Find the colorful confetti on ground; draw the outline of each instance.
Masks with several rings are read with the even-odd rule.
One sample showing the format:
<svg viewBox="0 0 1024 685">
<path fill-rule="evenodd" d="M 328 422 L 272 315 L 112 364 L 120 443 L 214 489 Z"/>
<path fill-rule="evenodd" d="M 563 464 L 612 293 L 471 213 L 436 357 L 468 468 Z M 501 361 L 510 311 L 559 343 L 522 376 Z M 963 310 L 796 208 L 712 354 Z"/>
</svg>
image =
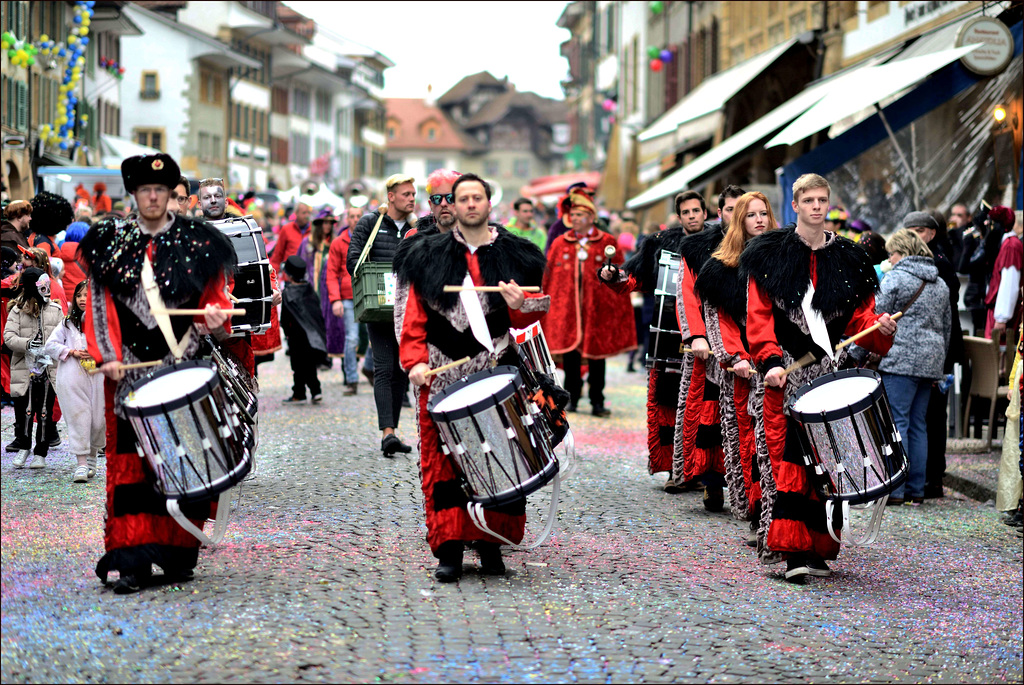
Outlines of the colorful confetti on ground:
<svg viewBox="0 0 1024 685">
<path fill-rule="evenodd" d="M 102 553 L 103 467 L 93 483 L 72 485 L 73 459 L 62 446 L 53 450 L 44 470 L 13 469 L 10 452 L 2 457 L 2 682 L 764 682 L 1022 682 L 1022 538 L 999 522 L 993 510 L 954 493 L 921 507 L 887 510 L 879 543 L 867 548 L 844 548 L 831 577 L 795 586 L 782 581 L 777 567 L 761 567 L 744 543 L 745 523 L 703 510 L 699 492 L 672 496 L 661 491 L 664 476 L 646 474 L 643 374 L 626 374 L 621 358 L 609 364 L 611 418 L 570 415 L 579 451 L 579 470 L 563 487 L 554 535 L 533 551 L 505 553 L 509 574 L 502 578 L 480 576 L 469 552 L 462 581 L 446 586 L 433 581 L 434 561 L 426 545 L 416 455 L 382 458 L 370 387 L 363 382 L 356 397 L 344 397 L 339 370 L 321 371 L 326 396 L 322 405 L 281 406 L 291 384 L 285 355 L 261 367 L 261 446 L 255 478 L 241 488 L 224 543 L 201 553 L 196 579 L 119 597 L 100 584 L 92 569 Z M 530 498 L 528 535 L 541 527 L 550 487 Z M 415 441 L 412 411 L 404 410 L 399 435 Z M 3 444 L 13 438 L 13 413 L 3 409 Z"/>
</svg>

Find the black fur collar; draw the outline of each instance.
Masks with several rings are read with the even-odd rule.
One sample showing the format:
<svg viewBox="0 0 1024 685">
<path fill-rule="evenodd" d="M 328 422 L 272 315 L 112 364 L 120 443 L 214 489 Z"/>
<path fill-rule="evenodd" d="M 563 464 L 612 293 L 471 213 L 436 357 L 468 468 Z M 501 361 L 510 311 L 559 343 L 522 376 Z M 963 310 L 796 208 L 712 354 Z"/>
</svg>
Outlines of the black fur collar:
<svg viewBox="0 0 1024 685">
<path fill-rule="evenodd" d="M 692 236 L 686 233 L 682 226 L 675 226 L 653 234 L 646 235 L 641 242 L 639 248 L 623 265 L 623 270 L 634 276 L 637 286 L 637 290 L 641 292 L 654 292 L 660 267 L 661 252 L 665 250 L 681 255 L 681 246 L 685 239 L 702 235 L 713 228 L 715 224 L 705 223 L 703 231 Z"/>
<path fill-rule="evenodd" d="M 172 225 L 154 238 L 143 232 L 135 220 L 112 218 L 98 223 L 87 232 L 80 243 L 81 258 L 88 266 L 91 278 L 112 292 L 124 296 L 130 296 L 135 293 L 140 282 L 143 259 L 150 241 L 154 244 L 156 258 L 153 267 L 161 296 L 167 302 L 182 301 L 203 290 L 212 278 L 220 271 L 234 272 L 236 264 L 236 255 L 230 240 L 221 232 L 204 221 L 176 216 Z"/>
<path fill-rule="evenodd" d="M 466 255 L 468 249 L 450 233 L 434 233 L 419 239 L 413 239 L 404 251 L 403 259 L 394 261 L 393 267 L 399 280 L 413 284 L 425 301 L 438 311 L 449 311 L 457 306 L 459 298 L 458 293 L 443 293 L 444 285 L 461 285 L 468 271 Z M 503 228 L 499 228 L 493 243 L 479 247 L 476 253 L 481 275 L 487 285 L 496 285 L 500 280 L 508 281 L 513 279 L 520 285 L 541 286 L 546 260 L 542 252 L 527 239 L 513 235 Z M 498 309 L 504 301 L 500 293 L 491 293 L 489 297 L 491 306 Z"/>
<path fill-rule="evenodd" d="M 725 311 L 734 321 L 740 324 L 744 323 L 746 318 L 747 292 L 747 281 L 740 278 L 739 268 L 728 267 L 717 258 L 709 258 L 705 262 L 696 279 L 694 288 L 699 297 L 711 307 Z"/>
<path fill-rule="evenodd" d="M 725 234 L 720 224 L 705 223 L 704 229 L 700 232 L 686 236 L 679 244 L 678 250 L 690 269 L 697 275 L 700 271 L 704 264 L 719 245 Z"/>
<path fill-rule="evenodd" d="M 795 232 L 795 223 L 777 230 L 764 233 L 748 243 L 739 259 L 742 279 L 753 278 L 761 289 L 788 312 L 799 311 L 809 283 L 811 250 Z M 849 315 L 878 289 L 878 283 L 874 269 L 865 250 L 847 239 L 836 236 L 826 246 L 815 251 L 817 280 L 812 304 L 827 319 L 834 315 Z"/>
</svg>

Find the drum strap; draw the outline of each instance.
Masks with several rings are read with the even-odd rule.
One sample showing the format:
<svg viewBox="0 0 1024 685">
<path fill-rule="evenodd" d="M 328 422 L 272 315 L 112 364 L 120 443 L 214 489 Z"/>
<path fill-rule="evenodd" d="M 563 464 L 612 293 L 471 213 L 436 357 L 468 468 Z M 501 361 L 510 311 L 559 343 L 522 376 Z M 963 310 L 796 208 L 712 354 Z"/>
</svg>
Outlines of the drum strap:
<svg viewBox="0 0 1024 685">
<path fill-rule="evenodd" d="M 387 205 L 383 205 L 378 209 L 379 215 L 374 227 L 361 253 L 356 265 L 355 270 L 352 275 L 354 278 L 359 272 L 359 268 L 366 259 L 378 232 L 387 209 Z"/>
<path fill-rule="evenodd" d="M 220 493 L 218 500 L 218 508 L 212 535 L 208 536 L 199 528 L 192 523 L 181 511 L 177 498 L 168 498 L 166 502 L 167 511 L 183 529 L 190 533 L 202 543 L 210 547 L 214 546 L 222 540 L 225 534 L 230 510 L 230 489 Z"/>
<path fill-rule="evenodd" d="M 855 507 L 867 511 L 870 518 L 866 531 L 858 537 L 853 532 L 850 526 L 850 514 L 851 506 L 849 502 L 845 500 L 840 503 L 842 522 L 842 529 L 847 535 L 846 543 L 852 546 L 865 546 L 874 543 L 879 533 L 884 510 L 888 499 L 888 494 L 879 499 L 863 505 Z M 841 542 L 840 538 L 835 534 L 833 524 L 834 509 L 837 502 L 829 499 L 825 502 L 826 516 L 826 523 L 829 534 L 835 542 Z"/>
<path fill-rule="evenodd" d="M 175 360 L 180 360 L 191 339 L 192 327 L 189 327 L 181 341 L 176 340 L 169 314 L 166 313 L 166 307 L 159 292 L 151 262 L 147 253 L 144 258 L 140 276 L 144 292 L 151 309 L 151 313 L 164 337 L 169 349 Z"/>
<path fill-rule="evenodd" d="M 835 361 L 833 347 L 826 323 L 821 313 L 813 307 L 812 302 L 815 291 L 814 284 L 810 282 L 802 302 L 802 308 L 811 337 L 815 344 L 821 348 L 831 360 Z"/>
<path fill-rule="evenodd" d="M 473 336 L 488 351 L 494 354 L 495 350 L 488 325 L 480 301 L 480 297 L 474 289 L 474 284 L 471 275 L 467 272 L 462 283 L 464 289 L 459 294 L 461 302 L 466 313 Z"/>
</svg>

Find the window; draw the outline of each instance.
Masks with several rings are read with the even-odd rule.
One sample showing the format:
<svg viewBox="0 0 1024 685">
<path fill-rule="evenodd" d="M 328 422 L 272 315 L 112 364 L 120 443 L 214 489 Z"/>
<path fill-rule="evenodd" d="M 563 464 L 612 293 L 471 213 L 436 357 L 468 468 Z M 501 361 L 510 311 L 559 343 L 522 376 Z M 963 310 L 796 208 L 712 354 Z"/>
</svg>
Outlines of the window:
<svg viewBox="0 0 1024 685">
<path fill-rule="evenodd" d="M 275 86 L 272 90 L 272 112 L 275 114 L 288 114 L 288 92 L 286 88 Z"/>
<path fill-rule="evenodd" d="M 498 160 L 485 160 L 484 167 L 484 175 L 491 178 L 495 177 L 499 174 L 500 170 L 500 166 Z"/>
<path fill-rule="evenodd" d="M 439 169 L 444 168 L 445 164 L 444 159 L 438 158 L 428 158 L 426 161 L 426 174 L 428 175 L 434 171 Z"/>
<path fill-rule="evenodd" d="M 526 178 L 530 176 L 530 160 L 526 158 L 515 159 L 514 166 L 514 176 L 521 178 Z"/>
<path fill-rule="evenodd" d="M 303 134 L 292 132 L 290 136 L 290 162 L 297 165 L 308 166 L 310 162 L 310 142 L 309 137 Z"/>
<path fill-rule="evenodd" d="M 143 71 L 141 76 L 140 93 L 140 98 L 145 99 L 155 99 L 159 98 L 159 76 L 157 71 Z"/>
<path fill-rule="evenodd" d="M 158 149 L 163 151 L 164 133 L 164 129 L 135 128 L 134 131 L 136 143 Z"/>
<path fill-rule="evenodd" d="M 210 133 L 204 132 L 199 132 L 198 137 L 198 157 L 200 161 L 207 162 L 211 160 L 211 148 L 212 146 Z"/>
<path fill-rule="evenodd" d="M 436 140 L 437 136 L 437 130 L 435 126 L 431 126 L 426 129 L 426 136 L 428 141 L 432 141 Z"/>
<path fill-rule="evenodd" d="M 315 95 L 315 113 L 317 121 L 326 123 L 330 123 L 331 119 L 331 97 L 329 93 L 322 91 L 317 91 Z"/>
<path fill-rule="evenodd" d="M 314 152 L 315 158 L 319 159 L 325 155 L 330 155 L 331 149 L 330 141 L 326 139 L 317 137 L 314 144 L 315 149 Z"/>
<path fill-rule="evenodd" d="M 222 101 L 222 88 L 223 82 L 220 76 L 208 70 L 202 69 L 200 72 L 200 101 L 206 103 L 216 105 L 220 105 Z"/>
<path fill-rule="evenodd" d="M 223 143 L 223 138 L 219 135 L 211 135 L 210 161 L 218 161 L 222 159 Z"/>
<path fill-rule="evenodd" d="M 387 160 L 385 164 L 385 171 L 384 175 L 389 176 L 402 173 L 402 164 L 401 160 L 395 160 Z M 428 170 L 428 174 L 430 173 Z"/>
<path fill-rule="evenodd" d="M 791 16 L 789 20 L 789 28 L 790 36 L 794 37 L 799 35 L 806 30 L 806 12 L 802 11 Z"/>
<path fill-rule="evenodd" d="M 351 135 L 351 111 L 347 108 L 341 108 L 337 110 L 337 131 L 339 136 L 348 137 Z"/>
<path fill-rule="evenodd" d="M 773 46 L 782 43 L 785 39 L 785 31 L 783 23 L 780 22 L 769 27 L 768 32 L 768 39 L 769 45 Z"/>
<path fill-rule="evenodd" d="M 292 114 L 306 118 L 310 118 L 310 111 L 311 107 L 310 100 L 310 95 L 308 91 L 302 90 L 297 88 L 293 90 L 292 103 Z"/>
<path fill-rule="evenodd" d="M 272 136 L 270 140 L 271 158 L 271 162 L 275 164 L 287 164 L 289 160 L 289 144 L 287 139 Z"/>
<path fill-rule="evenodd" d="M 387 136 L 389 140 L 394 140 L 397 134 L 397 127 L 394 125 L 389 125 L 387 129 Z"/>
</svg>

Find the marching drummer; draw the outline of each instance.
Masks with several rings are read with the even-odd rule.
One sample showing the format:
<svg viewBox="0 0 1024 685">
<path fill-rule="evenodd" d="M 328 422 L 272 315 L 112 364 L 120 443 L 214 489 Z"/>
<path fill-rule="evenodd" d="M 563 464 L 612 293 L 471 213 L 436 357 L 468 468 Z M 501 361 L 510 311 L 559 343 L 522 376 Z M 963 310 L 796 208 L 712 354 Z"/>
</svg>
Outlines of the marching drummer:
<svg viewBox="0 0 1024 685">
<path fill-rule="evenodd" d="M 155 564 L 162 568 L 166 579 L 190 579 L 197 562 L 199 541 L 177 524 L 165 510 L 165 497 L 154 490 L 146 462 L 138 457 L 134 432 L 123 413 L 123 404 L 131 384 L 141 378 L 148 370 L 126 366 L 143 362 L 171 362 L 196 356 L 205 333 L 223 340 L 229 333 L 227 309 L 231 308 L 226 291 L 226 269 L 234 269 L 235 253 L 228 239 L 208 224 L 176 214 L 170 207 L 171 192 L 181 179 L 179 167 L 170 156 L 163 153 L 125 158 L 121 167 L 126 191 L 133 195 L 139 212 L 131 219 L 110 218 L 95 225 L 80 242 L 81 256 L 90 273 L 89 306 L 84 326 L 90 354 L 106 377 L 107 473 L 107 505 L 104 541 L 106 553 L 96 565 L 96 574 L 106 583 L 111 570 L 119 574 L 113 590 L 120 594 L 134 593 L 146 585 Z M 212 504 L 203 502 L 185 508 L 186 515 L 200 528 L 211 513 Z M 200 316 L 176 316 L 168 312 L 179 306 L 204 310 Z"/>
<path fill-rule="evenodd" d="M 741 275 L 748 279 L 747 332 L 750 352 L 758 372 L 764 376 L 764 398 L 755 397 L 755 405 L 763 402 L 763 424 L 775 487 L 763 491 L 763 507 L 772 515 L 764 545 L 758 544 L 762 563 L 787 562 L 785 579 L 799 583 L 806 575 L 826 577 L 832 573 L 825 560 L 836 559 L 840 547 L 826 531 L 824 505 L 815 492 L 794 432 L 799 429 L 784 407 L 789 397 L 803 385 L 841 366 L 846 348 L 835 351 L 841 336 L 851 336 L 879 324 L 879 328 L 857 342 L 863 347 L 882 356 L 889 350 L 897 326 L 886 313 L 876 318 L 874 293 L 879 285 L 867 253 L 852 242 L 824 229 L 831 188 L 824 177 L 806 173 L 794 182 L 792 206 L 797 215 L 797 223 L 753 238 L 740 256 Z"/>
<path fill-rule="evenodd" d="M 413 383 L 427 390 L 419 393 L 420 474 L 425 503 L 428 545 L 439 562 L 434 576 L 443 583 L 460 579 L 465 544 L 474 540 L 481 559 L 481 573 L 499 575 L 506 573 L 498 540 L 476 528 L 465 508 L 467 497 L 449 459 L 442 452 L 439 431 L 427 411 L 427 402 L 456 380 L 499 363 L 516 363 L 508 358 L 518 356 L 509 342 L 509 327 L 523 328 L 539 320 L 551 302 L 545 294 L 525 293 L 520 286 L 540 286 L 545 266 L 544 254 L 529 241 L 487 223 L 491 210 L 491 186 L 474 174 L 461 175 L 452 185 L 456 226 L 449 232 L 430 235 L 409 244 L 411 253 L 397 277 L 410 284 L 400 340 L 401 363 Z M 514 542 L 522 541 L 525 524 L 525 500 L 485 513 L 488 528 Z M 435 374 L 430 371 L 469 356 L 468 362 Z M 471 289 L 482 286 L 499 287 L 499 292 L 477 292 Z M 466 292 L 445 292 L 445 286 L 463 286 Z"/>
</svg>

